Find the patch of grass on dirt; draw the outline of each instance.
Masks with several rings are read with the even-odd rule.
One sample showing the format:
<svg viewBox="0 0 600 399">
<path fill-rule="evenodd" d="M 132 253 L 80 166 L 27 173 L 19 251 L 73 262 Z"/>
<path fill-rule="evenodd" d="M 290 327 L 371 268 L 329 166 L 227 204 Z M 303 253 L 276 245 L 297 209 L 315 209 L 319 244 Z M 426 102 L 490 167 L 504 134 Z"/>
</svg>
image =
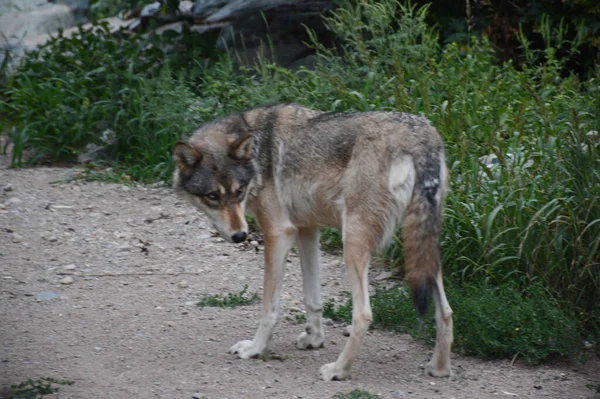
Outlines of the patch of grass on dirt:
<svg viewBox="0 0 600 399">
<path fill-rule="evenodd" d="M 600 382 L 598 383 L 592 383 L 586 384 L 586 387 L 593 391 L 594 392 L 600 394 Z"/>
<path fill-rule="evenodd" d="M 567 311 L 539 284 L 523 289 L 516 284 L 507 284 L 497 287 L 486 285 L 457 287 L 453 284 L 447 284 L 447 295 L 454 312 L 454 345 L 469 355 L 474 355 L 484 358 L 508 358 L 518 355 L 529 363 L 536 364 L 556 356 L 576 358 L 582 351 L 583 331 L 579 328 L 578 317 Z M 404 287 L 387 290 L 379 288 L 371 298 L 373 313 L 373 328 L 405 332 L 430 344 L 434 344 L 435 334 L 435 326 L 432 302 L 428 314 L 422 319 L 418 318 L 408 291 Z M 352 302 L 350 298 L 338 307 L 331 301 L 325 303 L 323 313 L 325 317 L 350 323 L 352 319 Z"/>
<path fill-rule="evenodd" d="M 381 399 L 382 397 L 381 396 L 376 394 L 372 394 L 366 391 L 358 389 L 348 392 L 344 393 L 340 392 L 341 393 L 337 393 L 331 398 L 334 399 Z"/>
<path fill-rule="evenodd" d="M 243 289 L 238 293 L 229 293 L 226 295 L 222 295 L 218 294 L 213 296 L 209 296 L 203 299 L 196 304 L 200 307 L 225 307 L 232 308 L 254 304 L 260 300 L 259 296 L 256 293 L 252 294 L 247 293 L 248 285 L 245 285 Z"/>
<path fill-rule="evenodd" d="M 11 393 L 7 396 L 1 396 L 0 399 L 35 399 L 42 398 L 43 396 L 57 393 L 61 389 L 57 385 L 70 385 L 74 384 L 74 381 L 63 380 L 59 380 L 51 378 L 42 378 L 35 380 L 30 379 L 20 384 L 11 386 Z"/>
</svg>

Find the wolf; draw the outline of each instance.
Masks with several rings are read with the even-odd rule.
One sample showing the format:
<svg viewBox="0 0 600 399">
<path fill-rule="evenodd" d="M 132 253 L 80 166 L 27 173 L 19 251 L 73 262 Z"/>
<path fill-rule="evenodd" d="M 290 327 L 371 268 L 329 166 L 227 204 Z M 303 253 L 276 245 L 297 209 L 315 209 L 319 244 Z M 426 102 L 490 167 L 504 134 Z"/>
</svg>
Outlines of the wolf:
<svg viewBox="0 0 600 399">
<path fill-rule="evenodd" d="M 295 242 L 300 257 L 307 325 L 295 342 L 300 349 L 321 348 L 324 344 L 319 255 L 319 233 L 323 227 L 341 228 L 343 240 L 343 257 L 350 283 L 353 305 L 351 335 L 337 360 L 320 367 L 320 377 L 326 381 L 347 379 L 373 317 L 368 292 L 368 267 L 374 250 L 384 247 L 391 239 L 397 227 L 402 226 L 407 278 L 418 313 L 423 316 L 432 295 L 435 303 L 436 341 L 433 356 L 425 369 L 427 374 L 439 377 L 451 375 L 450 354 L 453 337 L 452 310 L 447 300 L 442 281 L 440 247 L 441 212 L 447 187 L 447 172 L 443 142 L 436 130 L 425 118 L 405 113 L 392 112 L 329 113 L 308 109 L 291 103 L 255 108 L 219 119 L 200 128 L 186 141 L 177 142 L 174 149 L 174 189 L 207 215 L 224 240 L 236 243 L 245 242 L 248 231 L 245 213 L 253 215 L 264 233 L 264 262 L 263 309 L 258 328 L 252 340 L 241 340 L 228 351 L 244 360 L 266 354 L 278 316 L 283 276 L 288 252 Z"/>
</svg>

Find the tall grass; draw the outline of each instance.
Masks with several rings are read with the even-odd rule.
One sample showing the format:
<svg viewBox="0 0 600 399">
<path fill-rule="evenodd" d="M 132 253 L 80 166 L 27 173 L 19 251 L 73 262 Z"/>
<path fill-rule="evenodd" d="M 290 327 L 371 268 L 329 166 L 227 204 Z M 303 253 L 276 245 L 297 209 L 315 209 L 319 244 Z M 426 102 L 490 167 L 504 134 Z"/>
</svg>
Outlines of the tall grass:
<svg viewBox="0 0 600 399">
<path fill-rule="evenodd" d="M 600 285 L 600 145 L 593 131 L 600 131 L 600 71 L 584 83 L 565 71 L 566 58 L 557 58 L 557 48 L 576 54 L 581 37 L 565 42 L 565 24 L 551 31 L 548 19 L 540 22 L 540 33 L 547 43 L 545 50 L 533 51 L 522 36 L 525 64 L 519 69 L 509 63 L 499 64 L 487 39 L 472 37 L 467 45 L 451 44 L 441 48 L 436 31 L 426 23 L 427 8 L 386 0 L 345 5 L 325 21 L 338 39 L 336 48 L 326 48 L 312 37 L 318 60 L 315 70 L 291 71 L 263 60 L 253 68 L 238 67 L 235 59 L 223 54 L 219 59 L 205 51 L 192 61 L 169 57 L 143 38 L 123 42 L 103 32 L 95 35 L 84 32 L 73 39 L 58 38 L 39 53 L 33 53 L 0 93 L 3 114 L 10 115 L 7 131 L 14 144 L 13 166 L 32 160 L 72 160 L 87 143 L 98 142 L 100 133 L 109 129 L 117 137 L 113 152 L 118 166 L 138 180 L 168 179 L 171 169 L 170 155 L 173 143 L 206 121 L 253 106 L 292 101 L 321 110 L 340 111 L 395 110 L 428 116 L 445 138 L 452 186 L 447 201 L 442 242 L 445 276 L 457 288 L 455 302 L 468 293 L 460 288 L 475 286 L 483 292 L 506 293 L 551 301 L 571 323 L 573 314 L 598 336 Z M 402 242 L 396 239 L 378 258 L 392 267 L 402 267 Z M 340 246 L 339 232 L 329 231 L 324 235 L 327 246 Z M 490 168 L 480 159 L 493 155 L 499 162 Z"/>
</svg>

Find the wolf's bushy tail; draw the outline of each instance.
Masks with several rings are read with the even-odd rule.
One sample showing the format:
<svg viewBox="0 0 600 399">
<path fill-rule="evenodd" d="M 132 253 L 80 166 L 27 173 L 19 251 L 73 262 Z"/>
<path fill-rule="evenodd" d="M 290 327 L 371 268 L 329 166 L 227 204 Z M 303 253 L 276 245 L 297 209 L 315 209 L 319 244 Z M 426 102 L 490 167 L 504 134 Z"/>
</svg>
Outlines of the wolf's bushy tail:
<svg viewBox="0 0 600 399">
<path fill-rule="evenodd" d="M 441 269 L 440 237 L 441 209 L 431 192 L 417 188 L 405 212 L 403 227 L 403 235 L 406 277 L 410 285 L 413 299 L 419 316 L 423 316 L 427 310 L 430 299 L 436 286 L 436 278 Z"/>
</svg>

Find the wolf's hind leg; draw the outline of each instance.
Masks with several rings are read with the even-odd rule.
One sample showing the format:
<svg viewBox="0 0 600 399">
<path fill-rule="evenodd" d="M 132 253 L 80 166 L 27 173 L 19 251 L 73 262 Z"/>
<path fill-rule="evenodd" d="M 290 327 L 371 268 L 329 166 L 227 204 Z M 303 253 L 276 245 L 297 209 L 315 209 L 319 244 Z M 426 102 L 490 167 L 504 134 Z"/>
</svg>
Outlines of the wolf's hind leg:
<svg viewBox="0 0 600 399">
<path fill-rule="evenodd" d="M 319 229 L 313 228 L 302 228 L 298 230 L 297 243 L 301 264 L 303 280 L 304 298 L 307 314 L 307 320 L 306 331 L 301 333 L 298 337 L 297 342 L 298 349 L 311 349 L 324 347 L 324 330 L 322 324 L 322 305 L 320 281 L 319 240 Z"/>
<path fill-rule="evenodd" d="M 243 359 L 253 358 L 266 354 L 278 316 L 280 304 L 280 295 L 283 279 L 285 262 L 288 252 L 294 241 L 296 230 L 293 226 L 283 226 L 276 230 L 263 225 L 265 248 L 265 264 L 263 298 L 263 311 L 258 328 L 253 340 L 243 340 L 232 346 L 229 350 L 230 353 L 234 354 Z"/>
<path fill-rule="evenodd" d="M 372 320 L 372 314 L 368 290 L 368 267 L 372 250 L 376 240 L 373 236 L 373 230 L 359 215 L 347 215 L 344 219 L 343 235 L 344 255 L 347 271 L 351 284 L 353 307 L 352 332 L 342 352 L 334 363 L 330 363 L 321 367 L 320 374 L 325 381 L 346 379 L 350 374 L 351 367 L 357 356 L 364 337 Z"/>
<path fill-rule="evenodd" d="M 443 285 L 441 271 L 437 275 L 434 293 L 436 328 L 436 342 L 433 356 L 426 368 L 426 373 L 432 376 L 439 377 L 451 376 L 451 366 L 450 359 L 451 345 L 453 341 L 453 323 L 452 316 L 453 312 L 447 300 Z"/>
</svg>

